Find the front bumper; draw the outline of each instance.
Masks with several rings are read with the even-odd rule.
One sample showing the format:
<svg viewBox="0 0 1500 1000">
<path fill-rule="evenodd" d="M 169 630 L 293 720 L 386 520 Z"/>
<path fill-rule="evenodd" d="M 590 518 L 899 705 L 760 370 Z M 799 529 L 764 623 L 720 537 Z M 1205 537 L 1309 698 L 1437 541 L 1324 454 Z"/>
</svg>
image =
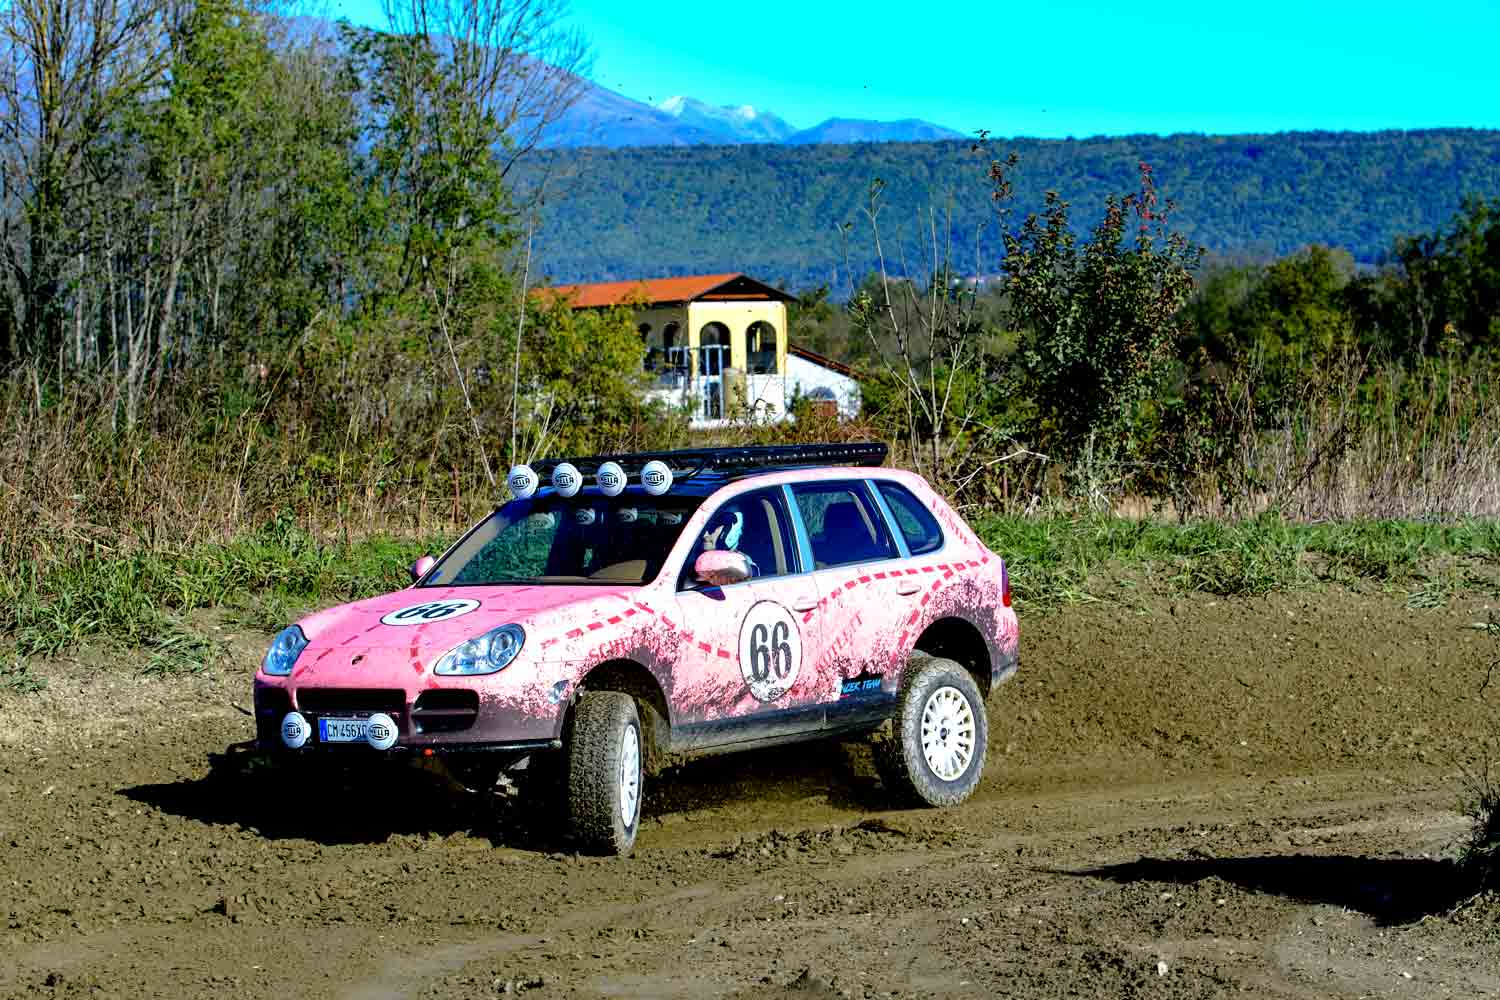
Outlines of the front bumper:
<svg viewBox="0 0 1500 1000">
<path fill-rule="evenodd" d="M 412 694 L 397 688 L 366 688 L 282 685 L 257 679 L 253 688 L 257 746 L 261 749 L 286 752 L 369 753 L 399 754 L 414 751 L 523 750 L 561 746 L 558 737 L 563 704 L 549 705 L 540 711 L 481 697 L 477 691 L 461 688 L 432 688 Z M 395 746 L 382 752 L 362 743 L 323 744 L 319 737 L 319 719 L 365 718 L 382 712 L 395 721 L 398 732 Z M 292 752 L 281 741 L 281 721 L 291 711 L 298 711 L 311 723 L 312 734 L 304 746 Z"/>
</svg>

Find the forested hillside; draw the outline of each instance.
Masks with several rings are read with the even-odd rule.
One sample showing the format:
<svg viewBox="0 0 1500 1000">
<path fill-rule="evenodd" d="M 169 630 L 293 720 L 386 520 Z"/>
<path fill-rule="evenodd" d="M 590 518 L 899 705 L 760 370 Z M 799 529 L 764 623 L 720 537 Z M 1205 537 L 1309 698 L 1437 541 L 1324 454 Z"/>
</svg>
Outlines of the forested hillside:
<svg viewBox="0 0 1500 1000">
<path fill-rule="evenodd" d="M 1315 242 L 1345 248 L 1361 263 L 1381 260 L 1398 236 L 1433 230 L 1452 218 L 1466 195 L 1500 195 L 1500 131 L 1432 130 L 1414 132 L 1143 136 L 1074 140 L 994 139 L 980 149 L 970 142 L 558 150 L 541 154 L 522 170 L 522 186 L 545 183 L 546 199 L 538 234 L 539 266 L 550 278 L 574 281 L 740 269 L 796 290 L 827 283 L 838 298 L 875 265 L 874 244 L 863 214 L 872 180 L 884 181 L 880 219 L 889 257 L 905 252 L 917 272 L 931 259 L 920 238 L 929 210 L 950 221 L 959 267 L 972 270 L 975 234 L 992 216 L 985 171 L 993 157 L 1013 150 L 1021 159 L 1015 179 L 1018 204 L 1038 206 L 1046 189 L 1090 210 L 1076 215 L 1078 225 L 1093 225 L 1090 213 L 1107 195 L 1132 188 L 1140 161 L 1153 166 L 1159 189 L 1177 203 L 1176 228 L 1214 255 L 1267 259 Z M 998 271 L 998 239 L 990 227 L 977 270 Z"/>
</svg>

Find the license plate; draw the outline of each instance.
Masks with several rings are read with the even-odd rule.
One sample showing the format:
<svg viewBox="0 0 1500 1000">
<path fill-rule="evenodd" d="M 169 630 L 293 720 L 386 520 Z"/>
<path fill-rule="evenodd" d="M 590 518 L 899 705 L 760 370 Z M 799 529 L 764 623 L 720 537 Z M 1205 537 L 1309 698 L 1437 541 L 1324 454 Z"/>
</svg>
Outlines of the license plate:
<svg viewBox="0 0 1500 1000">
<path fill-rule="evenodd" d="M 368 719 L 334 719 L 324 718 L 319 720 L 319 731 L 320 743 L 354 743 L 367 741 Z"/>
</svg>

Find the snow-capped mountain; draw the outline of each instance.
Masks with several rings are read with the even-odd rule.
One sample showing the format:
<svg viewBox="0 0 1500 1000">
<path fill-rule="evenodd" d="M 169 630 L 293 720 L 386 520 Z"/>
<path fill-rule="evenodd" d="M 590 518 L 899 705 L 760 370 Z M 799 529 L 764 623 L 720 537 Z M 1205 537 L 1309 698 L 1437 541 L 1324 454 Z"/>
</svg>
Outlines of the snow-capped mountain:
<svg viewBox="0 0 1500 1000">
<path fill-rule="evenodd" d="M 547 132 L 542 145 L 554 147 L 622 147 L 668 145 L 734 145 L 752 143 L 795 144 L 842 142 L 923 141 L 964 138 L 960 133 L 917 119 L 888 122 L 834 118 L 808 129 L 798 131 L 772 112 L 762 111 L 750 105 L 717 106 L 686 96 L 672 96 L 654 107 L 592 83 L 585 83 L 578 100 Z"/>
<path fill-rule="evenodd" d="M 674 96 L 660 103 L 658 109 L 671 115 L 685 124 L 722 137 L 726 143 L 782 142 L 797 131 L 776 115 L 768 112 L 758 112 L 752 105 L 730 106 L 714 106 L 690 97 Z"/>
</svg>

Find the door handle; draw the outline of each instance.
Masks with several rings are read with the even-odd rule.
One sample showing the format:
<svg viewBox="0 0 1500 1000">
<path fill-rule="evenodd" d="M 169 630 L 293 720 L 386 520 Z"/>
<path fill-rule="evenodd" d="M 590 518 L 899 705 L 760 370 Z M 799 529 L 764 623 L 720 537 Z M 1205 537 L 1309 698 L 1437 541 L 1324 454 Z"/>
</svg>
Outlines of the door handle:
<svg viewBox="0 0 1500 1000">
<path fill-rule="evenodd" d="M 920 591 L 921 586 L 916 580 L 902 580 L 897 585 L 896 590 L 897 594 L 904 596 L 909 596 L 914 595 Z"/>
<path fill-rule="evenodd" d="M 793 611 L 805 613 L 816 609 L 818 602 L 812 598 L 807 598 L 792 602 L 791 607 Z"/>
</svg>

